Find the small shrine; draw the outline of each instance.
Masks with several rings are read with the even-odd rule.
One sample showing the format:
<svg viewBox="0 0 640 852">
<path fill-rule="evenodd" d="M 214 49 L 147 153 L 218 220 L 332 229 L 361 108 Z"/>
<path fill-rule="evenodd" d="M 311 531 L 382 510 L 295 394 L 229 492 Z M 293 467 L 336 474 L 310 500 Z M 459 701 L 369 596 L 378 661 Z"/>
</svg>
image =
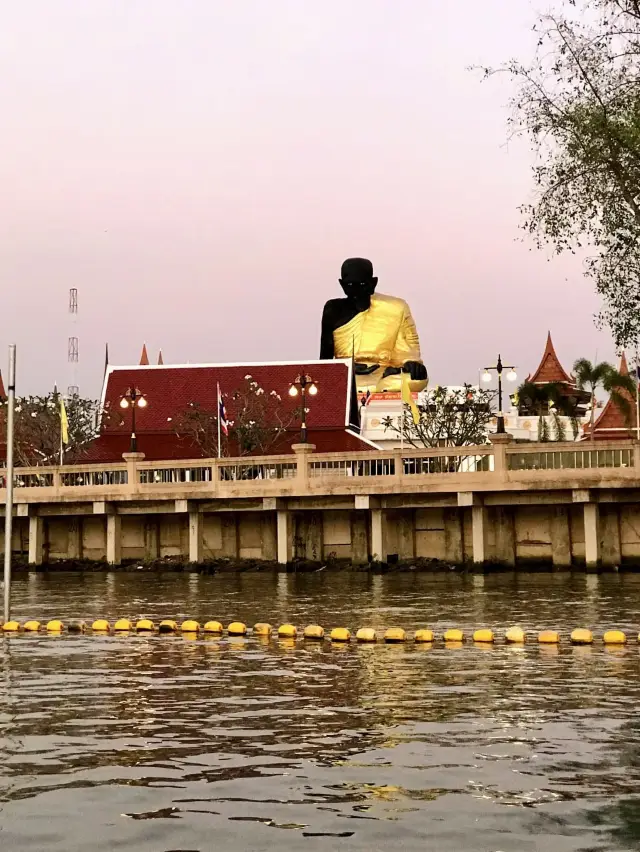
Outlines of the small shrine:
<svg viewBox="0 0 640 852">
<path fill-rule="evenodd" d="M 629 410 L 625 413 L 614 398 L 609 398 L 593 427 L 593 440 L 621 440 L 637 438 L 636 407 L 636 401 L 624 388 L 618 391 L 620 396 L 627 400 L 629 404 Z M 619 370 L 621 375 L 629 375 L 629 370 L 625 354 L 623 352 L 620 363 Z M 586 424 L 583 429 L 583 439 L 592 439 L 590 424 Z"/>
<path fill-rule="evenodd" d="M 575 377 L 566 371 L 559 360 L 553 344 L 550 331 L 548 333 L 546 344 L 539 366 L 533 374 L 528 376 L 525 382 L 542 388 L 549 385 L 554 385 L 560 396 L 567 405 L 567 409 L 573 409 L 574 417 L 583 418 L 586 414 L 591 401 L 591 396 L 588 391 L 578 388 Z M 530 405 L 518 404 L 518 416 L 536 416 L 549 414 L 549 400 L 542 402 L 542 410 L 532 410 Z"/>
</svg>

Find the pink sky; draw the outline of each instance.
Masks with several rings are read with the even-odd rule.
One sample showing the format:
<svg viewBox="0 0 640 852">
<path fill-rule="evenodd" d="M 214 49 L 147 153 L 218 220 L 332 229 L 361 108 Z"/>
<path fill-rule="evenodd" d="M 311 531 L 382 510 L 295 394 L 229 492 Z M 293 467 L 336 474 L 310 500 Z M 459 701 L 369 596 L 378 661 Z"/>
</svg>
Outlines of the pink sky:
<svg viewBox="0 0 640 852">
<path fill-rule="evenodd" d="M 424 358 L 434 383 L 476 381 L 478 368 L 494 361 L 498 351 L 524 375 L 537 367 L 549 326 L 566 367 L 577 357 L 615 358 L 610 338 L 592 325 L 598 302 L 577 258 L 552 259 L 520 242 L 518 206 L 531 194 L 528 147 L 506 142 L 507 81 L 481 84 L 467 66 L 531 54 L 533 9 L 525 0 L 206 0 L 23 0 L 5 5 L 0 33 L 0 113 L 2 121 L 0 248 L 3 300 L 0 364 L 6 372 L 6 343 L 19 344 L 19 392 L 41 392 L 71 383 L 67 354 L 69 287 L 79 290 L 80 390 L 88 396 L 99 393 L 106 340 L 114 363 L 136 363 L 143 340 L 153 357 L 161 346 L 167 362 L 226 362 L 317 358 L 322 303 L 340 293 L 337 279 L 343 258 L 354 255 L 370 256 L 380 278 L 379 290 L 407 298 L 419 327 Z"/>
</svg>

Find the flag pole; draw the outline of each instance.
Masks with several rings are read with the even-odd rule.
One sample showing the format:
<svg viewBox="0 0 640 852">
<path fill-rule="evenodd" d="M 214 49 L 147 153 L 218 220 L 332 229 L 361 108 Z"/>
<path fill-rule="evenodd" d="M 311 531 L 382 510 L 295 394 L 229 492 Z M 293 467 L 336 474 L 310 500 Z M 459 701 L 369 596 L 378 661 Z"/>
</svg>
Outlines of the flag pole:
<svg viewBox="0 0 640 852">
<path fill-rule="evenodd" d="M 221 401 L 220 386 L 218 381 L 217 386 L 217 434 L 218 454 L 218 458 L 221 458 Z"/>
<path fill-rule="evenodd" d="M 4 621 L 8 622 L 10 618 L 11 584 L 11 559 L 14 470 L 14 419 L 15 397 L 16 355 L 16 345 L 12 343 L 9 347 L 9 375 L 7 409 L 6 454 L 6 484 L 4 558 Z"/>
<path fill-rule="evenodd" d="M 636 439 L 640 442 L 640 363 L 638 360 L 638 348 L 636 345 Z"/>
</svg>

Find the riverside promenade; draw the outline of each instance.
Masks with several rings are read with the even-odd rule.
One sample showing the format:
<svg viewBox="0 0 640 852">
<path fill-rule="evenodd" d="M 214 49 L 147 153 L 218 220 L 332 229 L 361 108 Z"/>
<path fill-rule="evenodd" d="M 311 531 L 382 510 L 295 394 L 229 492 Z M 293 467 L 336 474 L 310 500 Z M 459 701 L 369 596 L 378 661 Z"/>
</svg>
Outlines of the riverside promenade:
<svg viewBox="0 0 640 852">
<path fill-rule="evenodd" d="M 491 445 L 372 453 L 316 454 L 312 445 L 298 444 L 291 455 L 159 462 L 146 462 L 142 453 L 125 455 L 119 464 L 21 468 L 15 470 L 13 553 L 35 565 L 51 560 L 84 559 L 119 564 L 124 560 L 180 559 L 193 563 L 222 558 L 278 561 L 344 559 L 360 565 L 373 561 L 431 559 L 452 564 L 523 566 L 548 562 L 553 567 L 584 566 L 588 570 L 640 563 L 640 444 L 634 441 L 579 443 L 513 444 L 508 436 L 493 435 Z M 5 485 L 5 471 L 0 470 L 0 484 Z"/>
</svg>

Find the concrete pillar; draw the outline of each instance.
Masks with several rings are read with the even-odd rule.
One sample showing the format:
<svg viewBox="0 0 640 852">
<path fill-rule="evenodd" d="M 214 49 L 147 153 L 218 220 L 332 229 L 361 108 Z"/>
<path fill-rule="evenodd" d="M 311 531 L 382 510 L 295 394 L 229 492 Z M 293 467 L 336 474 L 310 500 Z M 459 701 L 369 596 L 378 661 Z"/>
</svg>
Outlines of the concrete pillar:
<svg viewBox="0 0 640 852">
<path fill-rule="evenodd" d="M 572 555 L 570 525 L 570 516 L 567 507 L 550 507 L 551 517 L 551 539 L 552 561 L 554 568 L 559 568 L 570 567 L 572 563 Z"/>
<path fill-rule="evenodd" d="M 501 480 L 505 481 L 508 477 L 508 461 L 506 453 L 507 447 L 513 441 L 513 436 L 508 433 L 494 433 L 488 436 L 490 441 L 493 446 L 494 466 L 494 475 Z"/>
<path fill-rule="evenodd" d="M 272 561 L 277 561 L 277 541 L 276 520 L 274 512 L 265 512 L 261 518 L 261 537 L 262 559 Z"/>
<path fill-rule="evenodd" d="M 78 559 L 82 558 L 82 518 L 79 516 L 71 516 L 68 522 L 67 555 L 68 559 Z"/>
<path fill-rule="evenodd" d="M 277 512 L 277 560 L 279 564 L 287 564 L 289 561 L 289 538 L 290 540 L 289 530 L 291 523 L 291 518 L 289 512 L 285 509 L 279 509 Z"/>
<path fill-rule="evenodd" d="M 461 565 L 464 561 L 464 556 L 462 515 L 463 509 L 444 509 L 445 560 L 454 565 Z"/>
<path fill-rule="evenodd" d="M 152 516 L 144 521 L 144 537 L 145 559 L 150 560 L 158 559 L 160 555 L 160 548 L 159 525 L 157 517 Z"/>
<path fill-rule="evenodd" d="M 599 506 L 596 502 L 585 503 L 583 508 L 584 514 L 585 550 L 585 560 L 587 570 L 597 570 L 600 564 L 601 559 L 600 540 Z"/>
<path fill-rule="evenodd" d="M 621 543 L 619 517 L 619 508 L 617 504 L 611 504 L 600 507 L 600 530 L 601 556 L 602 566 L 611 567 L 619 566 L 621 562 Z"/>
<path fill-rule="evenodd" d="M 236 516 L 234 512 L 225 512 L 221 514 L 221 533 L 222 555 L 228 558 L 238 558 L 239 553 L 238 542 L 238 526 Z"/>
<path fill-rule="evenodd" d="M 372 560 L 382 562 L 386 561 L 386 556 L 384 546 L 384 514 L 382 509 L 375 508 L 370 510 L 371 516 L 371 552 Z"/>
<path fill-rule="evenodd" d="M 191 510 L 189 513 L 189 561 L 193 563 L 201 563 L 203 560 L 203 517 L 201 513 L 196 510 Z"/>
<path fill-rule="evenodd" d="M 116 514 L 108 514 L 106 517 L 107 521 L 106 530 L 106 549 L 107 563 L 117 565 L 121 564 L 121 517 Z"/>
<path fill-rule="evenodd" d="M 495 535 L 495 557 L 496 561 L 504 565 L 514 567 L 516 562 L 515 545 L 515 536 L 513 510 L 509 507 L 497 507 L 492 510 L 495 521 L 494 525 Z"/>
<path fill-rule="evenodd" d="M 368 536 L 367 531 L 367 517 L 364 511 L 354 510 L 351 515 L 351 558 L 353 564 L 366 564 L 369 560 Z"/>
<path fill-rule="evenodd" d="M 472 535 L 473 563 L 480 564 L 487 562 L 487 520 L 485 507 L 481 505 L 475 505 L 471 507 L 472 515 Z"/>
<path fill-rule="evenodd" d="M 140 484 L 138 480 L 139 478 L 137 465 L 144 460 L 146 454 L 137 452 L 135 453 L 124 453 L 123 456 L 127 466 L 127 491 L 134 492 L 139 489 Z"/>
<path fill-rule="evenodd" d="M 314 444 L 293 444 L 291 447 L 296 457 L 297 471 L 297 476 L 298 482 L 301 487 L 306 489 L 309 478 L 309 458 L 317 448 Z"/>
<path fill-rule="evenodd" d="M 29 517 L 29 547 L 28 560 L 29 564 L 41 565 L 43 561 L 44 549 L 44 519 L 36 514 Z"/>
</svg>

